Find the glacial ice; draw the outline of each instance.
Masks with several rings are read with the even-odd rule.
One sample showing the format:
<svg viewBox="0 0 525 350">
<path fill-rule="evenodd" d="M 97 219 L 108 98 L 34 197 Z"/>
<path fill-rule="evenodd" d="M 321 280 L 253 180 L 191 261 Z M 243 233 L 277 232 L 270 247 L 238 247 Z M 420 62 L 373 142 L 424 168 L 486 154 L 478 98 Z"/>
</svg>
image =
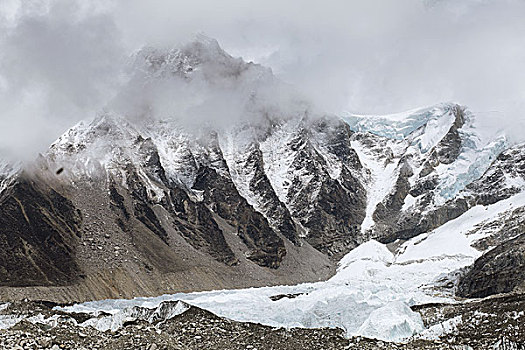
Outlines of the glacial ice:
<svg viewBox="0 0 525 350">
<path fill-rule="evenodd" d="M 380 116 L 378 115 L 365 115 L 347 114 L 342 117 L 349 125 L 352 130 L 356 132 L 369 132 L 376 135 L 392 139 L 403 140 L 415 131 L 428 123 L 436 123 L 436 127 L 442 127 L 444 123 L 440 119 L 448 114 L 453 105 L 450 103 L 444 103 L 428 108 L 422 108 L 400 113 Z"/>
<path fill-rule="evenodd" d="M 502 136 L 484 145 L 477 145 L 473 142 L 476 136 L 472 134 L 464 138 L 465 140 L 461 155 L 457 161 L 449 165 L 441 164 L 437 167 L 436 171 L 440 176 L 442 180 L 438 188 L 440 197 L 445 201 L 454 197 L 469 184 L 483 175 L 483 174 L 500 153 L 504 151 L 508 146 L 506 138 Z"/>
<path fill-rule="evenodd" d="M 239 321 L 249 321 L 277 327 L 340 327 L 350 336 L 360 335 L 390 341 L 401 341 L 417 334 L 434 334 L 435 330 L 424 333 L 424 327 L 419 314 L 410 309 L 410 305 L 435 302 L 454 302 L 448 295 L 436 288 L 436 281 L 451 273 L 471 264 L 481 253 L 470 245 L 481 236 L 468 234 L 474 225 L 496 219 L 502 213 L 525 204 L 525 194 L 522 193 L 489 206 L 476 206 L 454 220 L 429 233 L 416 237 L 402 244 L 396 252 L 391 252 L 385 245 L 373 240 L 366 242 L 349 253 L 341 260 L 336 274 L 329 281 L 296 285 L 189 293 L 181 293 L 153 298 L 137 298 L 130 300 L 103 300 L 68 306 L 60 309 L 70 312 L 84 312 L 96 315 L 103 311 L 114 315 L 96 324 L 92 321 L 87 323 L 102 329 L 114 329 L 129 315 L 132 307 L 137 306 L 153 309 L 165 301 L 182 301 L 208 310 L 218 315 Z M 300 294 L 294 298 L 284 297 L 274 302 L 269 297 L 284 294 Z"/>
<path fill-rule="evenodd" d="M 117 312 L 107 316 L 95 317 L 87 320 L 80 325 L 84 327 L 90 326 L 101 331 L 106 331 L 108 330 L 115 331 L 122 327 L 126 321 L 144 320 L 151 322 L 155 320 L 167 320 L 181 314 L 189 309 L 188 305 L 182 302 L 178 302 L 173 306 L 159 306 L 147 313 L 140 309 L 133 307 L 127 307 Z"/>
</svg>

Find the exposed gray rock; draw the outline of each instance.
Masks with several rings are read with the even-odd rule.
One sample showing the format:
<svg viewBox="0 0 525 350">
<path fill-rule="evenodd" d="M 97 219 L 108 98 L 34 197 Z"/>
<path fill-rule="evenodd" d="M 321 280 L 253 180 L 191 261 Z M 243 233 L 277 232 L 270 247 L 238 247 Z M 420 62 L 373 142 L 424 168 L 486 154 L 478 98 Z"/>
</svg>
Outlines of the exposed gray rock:
<svg viewBox="0 0 525 350">
<path fill-rule="evenodd" d="M 476 260 L 473 266 L 461 279 L 458 285 L 458 295 L 465 297 L 485 297 L 494 294 L 512 292 L 516 287 L 525 286 L 525 227 L 521 226 L 522 232 L 520 236 L 503 243 L 492 249 Z"/>
<path fill-rule="evenodd" d="M 247 202 L 244 198 L 239 195 L 232 181 L 220 175 L 214 170 L 208 167 L 202 167 L 198 174 L 193 188 L 194 190 L 203 191 L 204 201 L 212 211 L 224 219 L 236 229 L 237 233 L 250 250 L 247 258 L 254 261 L 260 265 L 274 268 L 278 268 L 283 258 L 286 253 L 286 249 L 282 240 L 271 228 L 263 215 L 255 211 Z"/>
</svg>

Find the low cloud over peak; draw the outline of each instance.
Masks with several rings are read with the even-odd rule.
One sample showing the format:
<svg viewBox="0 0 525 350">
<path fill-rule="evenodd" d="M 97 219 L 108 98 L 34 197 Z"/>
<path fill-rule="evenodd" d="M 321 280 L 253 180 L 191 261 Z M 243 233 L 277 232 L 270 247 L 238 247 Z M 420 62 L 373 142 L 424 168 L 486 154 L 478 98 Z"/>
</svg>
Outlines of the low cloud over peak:
<svg viewBox="0 0 525 350">
<path fill-rule="evenodd" d="M 0 6 L 0 103 L 2 110 L 0 121 L 0 150 L 32 158 L 36 152 L 44 150 L 57 136 L 78 120 L 92 117 L 120 94 L 132 53 L 145 46 L 175 47 L 196 33 L 203 32 L 217 39 L 227 53 L 270 67 L 279 79 L 297 87 L 320 109 L 333 113 L 345 111 L 370 114 L 390 113 L 445 101 L 456 101 L 469 106 L 478 117 L 480 127 L 490 132 L 506 132 L 513 142 L 523 141 L 525 98 L 525 47 L 520 43 L 525 35 L 525 2 L 516 0 L 494 0 L 440 1 L 408 0 L 386 1 L 373 0 L 316 2 L 294 0 L 283 3 L 272 0 L 247 2 L 229 0 L 219 3 L 209 0 L 201 0 L 185 3 L 157 0 L 147 1 L 89 1 L 41 0 L 37 1 L 5 0 Z"/>
</svg>

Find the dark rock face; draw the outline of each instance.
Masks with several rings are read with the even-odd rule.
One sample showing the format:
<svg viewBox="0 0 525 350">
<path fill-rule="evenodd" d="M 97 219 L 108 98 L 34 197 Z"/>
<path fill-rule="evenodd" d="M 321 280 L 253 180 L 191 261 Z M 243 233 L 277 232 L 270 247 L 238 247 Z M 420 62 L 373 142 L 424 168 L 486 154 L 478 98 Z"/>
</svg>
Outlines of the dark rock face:
<svg viewBox="0 0 525 350">
<path fill-rule="evenodd" d="M 169 197 L 170 201 L 168 209 L 173 219 L 173 225 L 187 241 L 190 245 L 199 250 L 204 250 L 212 256 L 218 261 L 230 266 L 238 264 L 238 260 L 227 243 L 222 232 L 209 209 L 201 202 L 195 202 L 191 200 L 185 192 L 177 188 L 172 188 L 169 193 Z"/>
<path fill-rule="evenodd" d="M 314 139 L 325 141 L 317 147 L 325 147 L 327 151 L 338 159 L 348 168 L 358 170 L 362 169 L 362 165 L 358 155 L 352 147 L 351 142 L 353 133 L 348 125 L 342 121 L 325 117 L 312 123 L 310 134 L 311 132 L 315 137 Z"/>
<path fill-rule="evenodd" d="M 357 220 L 350 209 L 356 207 L 356 204 L 341 185 L 337 181 L 327 178 L 324 183 L 320 186 L 318 197 L 313 207 L 310 207 L 311 211 L 301 222 L 309 231 L 307 241 L 314 247 L 323 252 L 332 256 L 336 259 L 341 257 L 359 244 L 359 229 L 361 221 Z"/>
<path fill-rule="evenodd" d="M 464 108 L 457 105 L 453 106 L 451 112 L 455 115 L 455 120 L 449 131 L 433 150 L 430 156 L 432 158 L 436 158 L 441 164 L 450 164 L 456 160 L 460 154 L 462 145 L 462 140 L 460 136 L 460 130 L 463 126 L 465 122 L 465 112 Z"/>
<path fill-rule="evenodd" d="M 148 195 L 146 185 L 139 177 L 135 169 L 129 166 L 126 175 L 128 190 L 130 195 L 133 217 L 127 207 L 124 198 L 116 189 L 114 180 L 110 183 L 109 190 L 112 208 L 117 212 L 117 224 L 125 231 L 133 230 L 133 224 L 129 221 L 133 218 L 137 220 L 141 223 L 150 231 L 161 239 L 165 244 L 169 246 L 169 238 L 165 227 L 153 209 L 157 205 L 162 207 L 172 216 L 171 227 L 176 229 L 188 243 L 198 250 L 204 250 L 217 260 L 227 265 L 235 265 L 238 261 L 226 241 L 222 232 L 209 209 L 202 203 L 192 201 L 182 189 L 176 186 L 166 187 L 163 200 L 159 203 L 152 200 L 152 193 Z M 171 186 L 164 174 L 164 170 L 160 164 L 155 161 L 154 168 L 159 175 L 158 180 L 164 179 L 165 183 L 159 183 L 160 186 Z M 155 159 L 156 150 L 151 158 Z"/>
<path fill-rule="evenodd" d="M 382 203 L 379 203 L 374 213 L 374 219 L 378 222 L 384 222 L 396 217 L 403 207 L 405 197 L 407 196 L 410 191 L 410 185 L 408 181 L 408 178 L 413 175 L 412 169 L 406 162 L 402 162 L 400 168 L 400 172 L 393 190 L 385 199 Z"/>
<path fill-rule="evenodd" d="M 234 227 L 239 235 L 250 250 L 248 258 L 260 265 L 275 268 L 279 266 L 286 252 L 282 239 L 272 230 L 264 216 L 253 209 L 244 198 L 240 196 L 231 180 L 218 174 L 214 169 L 205 166 L 200 169 L 193 187 L 194 190 L 203 191 L 204 201 L 210 208 L 214 212 Z"/>
<path fill-rule="evenodd" d="M 168 240 L 167 233 L 165 229 L 154 212 L 148 198 L 147 188 L 139 178 L 134 168 L 130 166 L 127 170 L 127 174 L 126 181 L 132 197 L 133 199 L 133 206 L 134 216 L 168 245 Z"/>
<path fill-rule="evenodd" d="M 504 243 L 489 251 L 479 258 L 476 261 L 468 273 L 462 277 L 458 286 L 458 295 L 465 297 L 484 297 L 500 293 L 505 293 L 513 291 L 517 287 L 522 286 L 525 282 L 525 227 L 522 227 L 523 233 L 519 236 Z"/>
<path fill-rule="evenodd" d="M 63 285 L 73 283 L 79 276 L 81 271 L 75 259 L 77 241 L 79 237 L 82 218 L 80 213 L 70 201 L 49 187 L 28 179 L 23 174 L 12 186 L 3 192 L 0 201 L 0 285 L 7 286 Z"/>
<path fill-rule="evenodd" d="M 458 217 L 467 211 L 471 206 L 467 198 L 459 198 L 457 199 L 446 203 L 440 207 L 427 213 L 424 215 L 417 213 L 407 213 L 400 216 L 399 223 L 393 227 L 392 231 L 385 230 L 385 234 L 378 240 L 383 243 L 391 243 L 398 239 L 410 239 L 420 234 L 434 229 Z"/>
</svg>

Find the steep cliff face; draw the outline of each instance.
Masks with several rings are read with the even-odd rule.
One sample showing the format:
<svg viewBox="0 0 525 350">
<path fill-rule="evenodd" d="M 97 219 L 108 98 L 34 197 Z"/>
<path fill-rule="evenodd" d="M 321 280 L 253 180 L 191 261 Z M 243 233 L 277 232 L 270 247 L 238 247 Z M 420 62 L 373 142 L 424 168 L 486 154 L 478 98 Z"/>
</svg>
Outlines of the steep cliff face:
<svg viewBox="0 0 525 350">
<path fill-rule="evenodd" d="M 363 168 L 350 143 L 351 132 L 345 123 L 334 118 L 322 120 L 301 117 L 282 120 L 282 126 L 269 128 L 265 122 L 246 125 L 241 133 L 237 128 L 209 132 L 199 136 L 186 131 L 174 120 L 155 123 L 147 126 L 133 125 L 128 121 L 115 115 L 105 115 L 88 124 L 82 124 L 70 130 L 52 146 L 46 158 L 56 166 L 67 164 L 63 178 L 74 183 L 81 180 L 102 182 L 109 190 L 114 206 L 119 209 L 119 225 L 125 227 L 126 220 L 134 217 L 168 245 L 169 241 L 167 231 L 153 210 L 155 206 L 162 207 L 177 222 L 189 220 L 184 211 L 198 213 L 200 227 L 193 225 L 207 244 L 185 229 L 181 229 L 189 244 L 206 245 L 208 252 L 222 248 L 226 255 L 219 259 L 233 265 L 235 260 L 223 237 L 217 217 L 225 221 L 243 241 L 247 249 L 243 254 L 261 266 L 277 268 L 286 254 L 286 249 L 283 239 L 298 247 L 306 243 L 323 253 L 338 258 L 360 243 L 359 226 L 364 217 L 366 194 L 359 178 Z M 124 190 L 131 199 L 131 207 L 127 209 L 120 197 Z M 250 128 L 250 137 L 246 137 L 246 128 Z M 117 191 L 116 186 L 124 187 Z"/>
<path fill-rule="evenodd" d="M 202 191 L 203 201 L 212 211 L 225 220 L 235 229 L 237 233 L 249 250 L 246 254 L 248 259 L 255 262 L 259 265 L 274 268 L 278 268 L 286 252 L 283 240 L 271 228 L 264 216 L 252 208 L 244 198 L 240 196 L 233 183 L 230 179 L 221 176 L 213 169 L 206 167 L 202 167 L 199 171 L 195 182 L 192 188 L 198 191 Z"/>
</svg>

